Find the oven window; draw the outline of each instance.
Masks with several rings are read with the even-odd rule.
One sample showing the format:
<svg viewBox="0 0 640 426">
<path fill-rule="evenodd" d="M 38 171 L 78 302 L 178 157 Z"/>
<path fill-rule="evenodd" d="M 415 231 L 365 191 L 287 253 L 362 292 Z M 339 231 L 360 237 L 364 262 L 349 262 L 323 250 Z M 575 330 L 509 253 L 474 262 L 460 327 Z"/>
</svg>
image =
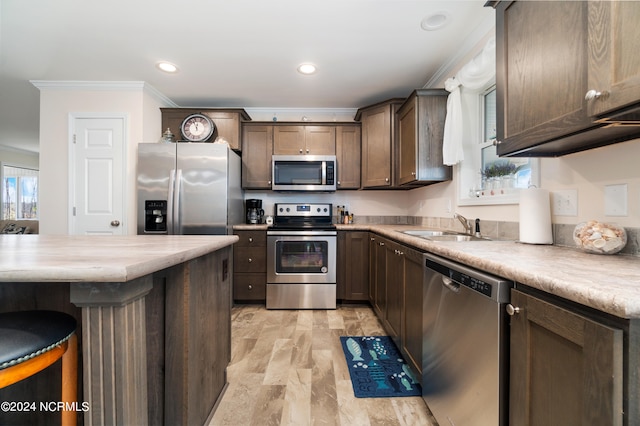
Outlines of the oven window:
<svg viewBox="0 0 640 426">
<path fill-rule="evenodd" d="M 322 184 L 322 161 L 276 161 L 274 165 L 274 177 L 276 185 L 318 185 Z"/>
<path fill-rule="evenodd" d="M 326 273 L 328 269 L 328 241 L 276 241 L 276 273 Z"/>
</svg>

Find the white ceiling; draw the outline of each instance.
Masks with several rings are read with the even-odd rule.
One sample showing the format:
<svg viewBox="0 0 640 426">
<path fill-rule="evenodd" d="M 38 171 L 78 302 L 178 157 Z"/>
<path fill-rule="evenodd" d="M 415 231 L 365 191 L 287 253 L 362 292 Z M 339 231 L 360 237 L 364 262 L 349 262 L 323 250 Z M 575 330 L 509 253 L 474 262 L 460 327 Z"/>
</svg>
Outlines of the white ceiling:
<svg viewBox="0 0 640 426">
<path fill-rule="evenodd" d="M 145 81 L 180 106 L 268 108 L 356 108 L 394 97 L 403 97 L 437 78 L 472 47 L 492 27 L 494 14 L 491 8 L 483 7 L 485 0 L 461 1 L 399 0 L 114 0 L 103 2 L 80 0 L 0 0 L 0 144 L 30 151 L 38 151 L 39 92 L 29 80 Z M 450 24 L 439 31 L 424 31 L 420 22 L 432 13 L 442 11 L 449 13 Z M 179 72 L 174 75 L 163 74 L 154 67 L 160 59 L 178 64 Z M 295 69 L 302 61 L 317 64 L 318 72 L 310 76 L 299 75 Z"/>
</svg>

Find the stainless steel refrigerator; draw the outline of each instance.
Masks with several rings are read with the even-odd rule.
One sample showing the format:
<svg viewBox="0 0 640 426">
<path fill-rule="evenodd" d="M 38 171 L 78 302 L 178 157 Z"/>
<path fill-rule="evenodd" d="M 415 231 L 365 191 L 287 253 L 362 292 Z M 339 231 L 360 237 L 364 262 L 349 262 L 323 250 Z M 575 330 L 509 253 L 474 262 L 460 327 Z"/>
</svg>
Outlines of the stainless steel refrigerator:
<svg viewBox="0 0 640 426">
<path fill-rule="evenodd" d="M 241 161 L 239 155 L 223 144 L 199 143 L 144 143 L 138 145 L 137 182 L 138 234 L 187 234 L 191 235 L 210 234 L 232 234 L 232 225 L 243 223 L 243 196 L 241 186 Z"/>
</svg>

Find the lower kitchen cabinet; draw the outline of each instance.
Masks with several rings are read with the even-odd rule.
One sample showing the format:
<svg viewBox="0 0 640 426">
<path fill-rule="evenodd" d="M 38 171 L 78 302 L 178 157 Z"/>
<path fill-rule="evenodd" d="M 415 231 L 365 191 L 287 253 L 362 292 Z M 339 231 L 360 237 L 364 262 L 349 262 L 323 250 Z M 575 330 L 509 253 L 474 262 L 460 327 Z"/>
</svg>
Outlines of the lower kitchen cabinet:
<svg viewBox="0 0 640 426">
<path fill-rule="evenodd" d="M 338 240 L 337 281 L 337 297 L 346 301 L 365 301 L 369 300 L 369 233 L 365 231 L 340 231 L 338 234 Z"/>
<path fill-rule="evenodd" d="M 372 233 L 369 237 L 369 300 L 375 312 L 388 334 L 394 341 L 413 370 L 421 378 L 422 348 L 422 293 L 423 281 L 422 252 Z"/>
<path fill-rule="evenodd" d="M 566 306 L 557 305 L 550 301 L 513 289 L 511 295 L 511 304 L 516 311 L 511 318 L 510 363 L 510 392 L 509 425 L 623 425 L 623 330 L 616 327 L 578 313 Z"/>
<path fill-rule="evenodd" d="M 404 287 L 404 297 L 402 315 L 402 349 L 408 362 L 418 374 L 418 378 L 422 376 L 422 363 L 423 341 L 422 319 L 423 303 L 423 256 L 421 252 L 408 247 L 403 247 Z"/>
<path fill-rule="evenodd" d="M 238 236 L 239 240 L 234 246 L 234 264 L 233 297 L 234 301 L 266 302 L 266 231 L 262 230 L 250 231 L 238 230 L 233 233 Z"/>
</svg>

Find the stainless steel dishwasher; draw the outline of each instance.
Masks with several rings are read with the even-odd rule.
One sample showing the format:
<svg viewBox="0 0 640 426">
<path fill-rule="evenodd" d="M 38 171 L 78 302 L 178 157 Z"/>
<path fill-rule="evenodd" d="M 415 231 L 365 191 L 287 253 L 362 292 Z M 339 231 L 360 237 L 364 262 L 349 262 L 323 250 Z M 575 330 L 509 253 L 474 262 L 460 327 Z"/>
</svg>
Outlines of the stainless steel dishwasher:
<svg viewBox="0 0 640 426">
<path fill-rule="evenodd" d="M 487 426 L 508 425 L 508 321 L 505 309 L 513 283 L 426 252 L 424 260 L 423 341 L 423 398 L 441 426 Z"/>
</svg>

